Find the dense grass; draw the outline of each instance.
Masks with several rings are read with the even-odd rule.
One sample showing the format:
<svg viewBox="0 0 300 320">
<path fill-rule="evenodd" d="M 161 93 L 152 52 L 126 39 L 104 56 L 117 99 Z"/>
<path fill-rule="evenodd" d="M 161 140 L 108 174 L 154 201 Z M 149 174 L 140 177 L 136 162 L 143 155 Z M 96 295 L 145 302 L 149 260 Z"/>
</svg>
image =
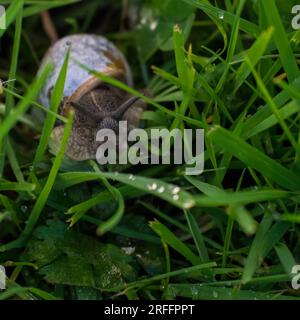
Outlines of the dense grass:
<svg viewBox="0 0 300 320">
<path fill-rule="evenodd" d="M 300 299 L 300 291 L 291 289 L 292 267 L 300 262 L 300 215 L 298 206 L 300 199 L 300 117 L 299 33 L 291 29 L 291 8 L 298 2 L 293 0 L 231 0 L 219 1 L 197 0 L 133 1 L 140 15 L 139 20 L 121 19 L 125 12 L 121 1 L 82 1 L 70 0 L 52 1 L 12 0 L 3 2 L 7 7 L 7 30 L 1 30 L 0 75 L 3 80 L 17 79 L 5 87 L 0 106 L 0 264 L 6 266 L 8 271 L 7 290 L 0 293 L 0 299 L 159 299 Z M 37 95 L 51 69 L 49 65 L 36 77 L 42 57 L 50 45 L 42 28 L 39 13 L 49 9 L 60 36 L 82 32 L 103 34 L 116 43 L 128 58 L 137 84 L 134 89 L 96 72 L 101 79 L 144 99 L 149 105 L 143 116 L 144 128 L 205 128 L 205 171 L 200 177 L 184 175 L 185 166 L 165 165 L 130 167 L 115 175 L 114 168 L 103 168 L 93 161 L 79 163 L 63 158 L 72 123 L 72 113 L 68 119 L 57 114 L 67 70 L 68 55 L 54 90 L 49 111 L 37 102 Z M 61 145 L 49 148 L 56 151 L 54 156 L 48 148 L 51 133 L 57 119 L 67 123 Z M 42 109 L 46 119 L 41 126 L 31 114 L 34 108 Z M 147 87 L 153 98 L 146 97 L 137 90 Z M 179 186 L 178 199 L 174 199 L 172 191 L 173 186 Z M 160 187 L 166 192 L 157 192 L 151 185 Z"/>
</svg>

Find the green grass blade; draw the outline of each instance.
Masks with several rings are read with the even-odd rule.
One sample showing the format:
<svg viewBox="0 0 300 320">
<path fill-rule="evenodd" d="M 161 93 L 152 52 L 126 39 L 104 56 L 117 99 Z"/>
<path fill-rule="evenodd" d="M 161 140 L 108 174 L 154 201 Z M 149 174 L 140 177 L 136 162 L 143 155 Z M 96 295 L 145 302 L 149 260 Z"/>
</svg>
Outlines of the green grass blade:
<svg viewBox="0 0 300 320">
<path fill-rule="evenodd" d="M 247 55 L 253 66 L 255 66 L 260 60 L 267 48 L 271 39 L 274 30 L 271 26 L 270 28 L 262 33 L 255 42 L 252 46 L 247 52 Z M 237 71 L 236 76 L 234 93 L 236 93 L 241 86 L 251 73 L 251 71 L 246 62 L 247 61 L 244 61 Z"/>
<path fill-rule="evenodd" d="M 11 4 L 18 3 L 18 7 L 16 7 L 17 13 L 15 28 L 14 40 L 13 45 L 13 49 L 10 68 L 9 73 L 9 80 L 17 79 L 16 78 L 17 66 L 18 62 L 21 36 L 22 24 L 23 4 L 23 0 L 19 1 L 15 1 Z M 5 157 L 7 145 L 7 137 L 3 138 L 5 139 L 0 139 L 0 177 L 2 176 L 4 168 L 5 162 Z M 12 109 L 14 104 L 14 100 L 13 96 L 6 92 L 6 98 L 5 105 L 6 103 L 5 117 L 9 114 Z M 10 13 L 8 11 L 7 15 Z M 4 30 L 0 30 L 0 32 Z"/>
<path fill-rule="evenodd" d="M 299 190 L 300 182 L 300 178 L 292 172 L 284 167 L 276 161 L 270 158 L 260 151 L 254 147 L 248 144 L 240 138 L 235 135 L 227 130 L 220 127 L 214 127 L 209 133 L 213 141 L 220 147 L 226 149 L 226 151 L 233 155 L 248 166 L 257 170 L 263 175 L 280 186 L 290 190 Z"/>
<path fill-rule="evenodd" d="M 183 0 L 193 6 L 197 7 L 203 11 L 208 15 L 221 20 L 233 26 L 235 19 L 235 15 L 227 11 L 220 9 L 209 4 L 205 1 L 201 0 Z M 255 37 L 259 34 L 259 27 L 255 24 L 251 22 L 244 19 L 240 19 L 240 29 L 245 32 Z"/>
<path fill-rule="evenodd" d="M 23 182 L 10 182 L 0 179 L 0 191 L 23 191 L 30 192 L 34 191 L 36 187 L 34 184 Z"/>
<path fill-rule="evenodd" d="M 36 2 L 36 4 L 33 3 L 31 6 L 27 6 L 24 11 L 24 18 L 27 17 L 29 17 L 51 9 L 58 8 L 63 6 L 70 5 L 80 2 L 80 0 L 61 0 L 57 1 L 53 0 L 55 1 L 40 1 Z"/>
<path fill-rule="evenodd" d="M 271 200 L 290 197 L 293 193 L 281 190 L 277 190 L 267 189 L 265 190 L 242 191 L 236 192 L 223 192 L 217 195 L 217 194 L 212 195 L 208 196 L 194 196 L 197 206 L 204 207 L 208 207 L 223 206 L 237 204 L 245 204 L 256 203 Z"/>
<path fill-rule="evenodd" d="M 203 193 L 208 196 L 218 196 L 223 193 L 224 194 L 226 194 L 225 191 L 218 187 L 204 182 L 200 180 L 189 176 L 185 176 L 185 179 L 191 183 L 193 185 L 199 190 Z"/>
<path fill-rule="evenodd" d="M 276 253 L 283 267 L 287 274 L 290 274 L 293 267 L 297 264 L 291 252 L 287 246 L 283 243 L 280 243 L 275 246 Z"/>
<path fill-rule="evenodd" d="M 99 173 L 85 172 L 72 172 L 66 173 L 60 176 L 65 182 L 61 180 L 59 183 L 61 188 L 66 188 L 76 184 L 79 184 L 83 182 L 96 180 L 104 177 L 110 179 L 121 182 L 134 188 L 149 194 L 151 194 L 164 200 L 182 209 L 189 209 L 195 205 L 195 201 L 192 195 L 186 191 L 181 189 L 175 185 L 169 184 L 161 180 L 131 175 L 133 174 L 111 173 L 107 173 L 103 172 Z"/>
<path fill-rule="evenodd" d="M 298 145 L 295 139 L 288 126 L 287 126 L 278 109 L 278 107 L 268 91 L 263 81 L 259 75 L 254 68 L 251 62 L 247 56 L 246 60 L 256 80 L 257 84 L 263 95 L 265 99 L 278 121 L 289 140 L 291 144 L 294 148 L 297 153 L 299 153 L 300 152 L 298 149 Z"/>
<path fill-rule="evenodd" d="M 157 221 L 150 222 L 150 226 L 152 230 L 158 234 L 165 243 L 166 243 L 176 251 L 180 253 L 183 256 L 191 263 L 194 265 L 200 264 L 201 263 L 201 259 L 197 256 L 180 240 L 178 238 L 174 233 L 170 231 L 167 227 L 156 220 Z"/>
<path fill-rule="evenodd" d="M 242 290 L 226 288 L 219 288 L 210 286 L 206 286 L 202 284 L 172 284 L 168 286 L 172 296 L 184 297 L 185 298 L 200 300 L 287 300 L 291 299 L 292 300 L 297 299 L 296 297 L 282 296 L 267 293 L 248 290 Z"/>
<path fill-rule="evenodd" d="M 72 126 L 73 118 L 73 113 L 71 112 L 68 118 L 68 121 L 65 128 L 60 147 L 59 151 L 55 159 L 52 167 L 50 171 L 49 176 L 46 183 L 41 192 L 31 212 L 29 217 L 25 228 L 22 234 L 25 237 L 29 236 L 38 220 L 40 216 L 48 198 L 50 192 L 52 188 L 64 157 L 65 151 L 67 147 L 67 142 L 70 135 Z"/>
<path fill-rule="evenodd" d="M 201 264 L 195 265 L 197 266 L 188 267 L 162 274 L 156 275 L 152 277 L 133 282 L 134 283 L 127 283 L 127 284 L 106 290 L 104 291 L 113 292 L 118 292 L 123 289 L 127 288 L 142 287 L 150 284 L 153 282 L 155 282 L 168 278 L 179 276 L 184 274 L 185 275 L 191 274 L 196 271 L 210 269 L 216 267 L 216 263 L 214 262 L 208 262 L 210 263 Z"/>
<path fill-rule="evenodd" d="M 23 7 L 23 1 L 17 0 L 13 0 L 10 5 L 6 11 L 6 29 L 1 29 L 0 32 L 0 38 L 1 38 L 9 26 L 15 21 L 18 14 Z"/>
<path fill-rule="evenodd" d="M 3 122 L 0 128 L 0 140 L 4 139 L 3 138 L 10 130 L 16 123 L 22 114 L 26 112 L 30 105 L 30 102 L 35 99 L 38 93 L 45 82 L 45 81 L 49 74 L 51 69 L 51 65 L 47 65 L 44 69 L 39 75 L 36 79 L 31 87 L 28 91 L 25 98 L 17 105 L 16 109 L 10 112 L 10 113 Z"/>
<path fill-rule="evenodd" d="M 300 75 L 298 66 L 292 50 L 288 39 L 287 34 L 282 23 L 280 15 L 277 8 L 276 2 L 272 0 L 262 0 L 262 6 L 264 10 L 266 16 L 271 26 L 273 26 L 275 29 L 273 36 L 280 54 L 280 58 L 283 66 L 287 74 L 288 78 L 290 82 L 294 81 Z"/>
<path fill-rule="evenodd" d="M 185 210 L 184 212 L 185 214 L 186 219 L 188 223 L 189 228 L 194 240 L 201 262 L 208 262 L 209 260 L 208 252 L 206 247 L 204 241 L 201 231 L 194 217 L 190 212 Z"/>
<path fill-rule="evenodd" d="M 68 64 L 70 53 L 70 49 L 68 49 L 65 59 L 60 72 L 58 78 L 54 87 L 50 102 L 50 109 L 53 113 L 57 113 L 59 107 L 63 98 L 64 87 L 67 74 Z M 33 164 L 35 164 L 41 160 L 46 149 L 51 135 L 52 130 L 54 126 L 56 118 L 52 114 L 48 113 L 44 123 L 43 131 L 42 132 L 37 150 L 34 159 Z"/>
<path fill-rule="evenodd" d="M 266 213 L 263 218 L 259 226 L 258 227 L 257 232 L 251 246 L 249 254 L 247 258 L 243 273 L 242 279 L 243 283 L 245 283 L 249 282 L 252 278 L 260 261 L 260 257 L 264 256 L 263 255 L 262 253 L 263 249 L 261 245 L 266 234 L 270 228 L 272 223 L 272 216 L 268 213 Z"/>
<path fill-rule="evenodd" d="M 148 203 L 142 202 L 144 201 L 139 201 L 140 205 L 141 204 L 147 209 L 158 216 L 158 217 L 163 219 L 169 223 L 173 224 L 175 226 L 185 232 L 189 232 L 189 228 L 188 228 L 176 219 L 171 217 L 158 209 L 152 205 Z"/>
<path fill-rule="evenodd" d="M 242 206 L 238 205 L 230 205 L 227 211 L 230 217 L 237 221 L 240 226 L 246 235 L 251 235 L 255 233 L 256 231 L 257 225 L 256 221 L 252 218 L 251 214 Z"/>
</svg>

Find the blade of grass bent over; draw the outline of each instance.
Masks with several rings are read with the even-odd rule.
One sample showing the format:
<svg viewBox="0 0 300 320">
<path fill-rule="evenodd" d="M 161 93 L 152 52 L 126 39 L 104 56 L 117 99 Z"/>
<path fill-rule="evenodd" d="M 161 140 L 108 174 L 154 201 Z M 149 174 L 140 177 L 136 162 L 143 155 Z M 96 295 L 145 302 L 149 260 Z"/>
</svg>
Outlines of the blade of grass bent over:
<svg viewBox="0 0 300 320">
<path fill-rule="evenodd" d="M 60 72 L 52 93 L 50 104 L 50 110 L 56 114 L 62 100 L 67 72 L 69 57 L 70 53 L 70 49 L 68 48 L 66 56 Z M 47 113 L 39 143 L 35 156 L 33 163 L 34 164 L 40 161 L 47 147 L 48 142 L 51 135 L 52 130 L 54 126 L 56 118 L 51 113 Z"/>
</svg>

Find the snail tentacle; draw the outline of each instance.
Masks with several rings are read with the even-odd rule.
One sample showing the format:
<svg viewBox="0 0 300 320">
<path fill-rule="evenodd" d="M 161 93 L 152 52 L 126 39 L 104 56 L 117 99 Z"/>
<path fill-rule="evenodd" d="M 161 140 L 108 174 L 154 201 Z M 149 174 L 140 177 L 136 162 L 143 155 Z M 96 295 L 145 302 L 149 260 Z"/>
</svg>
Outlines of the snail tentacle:
<svg viewBox="0 0 300 320">
<path fill-rule="evenodd" d="M 115 119 L 120 119 L 123 115 L 136 101 L 140 99 L 139 97 L 132 97 L 126 101 L 116 110 L 110 113 L 112 114 L 109 115 Z"/>
</svg>

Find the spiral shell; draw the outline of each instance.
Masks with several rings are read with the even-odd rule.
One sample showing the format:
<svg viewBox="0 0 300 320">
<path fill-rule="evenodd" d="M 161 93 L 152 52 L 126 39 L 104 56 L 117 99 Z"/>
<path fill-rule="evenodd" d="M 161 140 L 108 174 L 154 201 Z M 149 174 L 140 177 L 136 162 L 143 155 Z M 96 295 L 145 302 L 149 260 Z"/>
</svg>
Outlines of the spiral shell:
<svg viewBox="0 0 300 320">
<path fill-rule="evenodd" d="M 79 62 L 88 68 L 105 74 L 118 77 L 125 82 L 129 87 L 133 85 L 132 75 L 128 64 L 124 56 L 112 42 L 101 36 L 88 34 L 65 36 L 55 43 L 46 54 L 41 66 L 41 69 L 45 63 L 51 62 L 54 68 L 51 74 L 47 80 L 39 96 L 39 100 L 44 106 L 49 107 L 51 95 L 64 61 L 68 49 L 70 46 L 70 56 L 63 97 L 71 99 L 79 99 L 81 95 L 88 91 L 95 86 L 99 85 L 100 80 L 78 65 Z"/>
<path fill-rule="evenodd" d="M 123 54 L 109 41 L 104 37 L 96 35 L 83 34 L 69 36 L 62 38 L 52 46 L 46 54 L 41 66 L 42 69 L 45 63 L 52 63 L 54 68 L 41 91 L 39 95 L 39 100 L 44 106 L 49 107 L 52 94 L 66 56 L 68 48 L 70 48 L 70 55 L 63 96 L 60 107 L 60 113 L 66 115 L 73 106 L 74 109 L 77 104 L 73 126 L 66 153 L 71 159 L 79 161 L 95 158 L 96 150 L 99 145 L 95 140 L 97 130 L 102 126 L 95 123 L 92 118 L 94 113 L 96 119 L 100 119 L 103 115 L 116 114 L 116 110 L 120 107 L 124 106 L 124 99 L 130 99 L 127 93 L 122 92 L 121 90 L 113 87 L 109 88 L 109 92 L 105 91 L 107 87 L 101 80 L 79 65 L 83 65 L 89 69 L 113 77 L 125 83 L 129 86 L 133 86 L 132 75 L 128 64 Z M 141 101 L 137 101 L 124 111 L 118 119 L 109 119 L 115 124 L 121 120 L 127 120 L 129 129 L 138 126 L 138 125 L 144 105 Z M 61 125 L 55 128 L 52 134 L 52 139 L 59 142 L 63 134 L 64 126 Z M 102 122 L 109 123 L 106 117 Z"/>
</svg>

